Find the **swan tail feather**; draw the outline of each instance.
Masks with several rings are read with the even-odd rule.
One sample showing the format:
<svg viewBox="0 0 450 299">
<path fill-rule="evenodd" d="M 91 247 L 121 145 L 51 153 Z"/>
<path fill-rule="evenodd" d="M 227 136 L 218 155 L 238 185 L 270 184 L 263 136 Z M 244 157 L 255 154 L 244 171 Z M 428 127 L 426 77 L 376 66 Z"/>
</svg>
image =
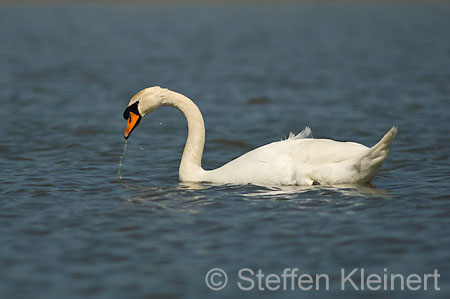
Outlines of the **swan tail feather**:
<svg viewBox="0 0 450 299">
<path fill-rule="evenodd" d="M 358 174 L 357 178 L 356 183 L 369 183 L 376 173 L 388 155 L 393 141 L 396 135 L 398 127 L 394 126 L 385 134 L 381 140 L 362 154 L 354 159 L 353 167 L 357 170 Z"/>
</svg>

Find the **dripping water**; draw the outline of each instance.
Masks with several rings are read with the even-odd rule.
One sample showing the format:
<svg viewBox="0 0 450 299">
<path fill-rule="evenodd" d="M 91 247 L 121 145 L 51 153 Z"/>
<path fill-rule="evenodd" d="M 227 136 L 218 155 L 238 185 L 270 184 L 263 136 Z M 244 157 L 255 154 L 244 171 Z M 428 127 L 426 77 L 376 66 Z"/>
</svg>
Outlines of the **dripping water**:
<svg viewBox="0 0 450 299">
<path fill-rule="evenodd" d="M 120 158 L 118 172 L 118 176 L 120 180 L 123 180 L 123 177 L 121 171 L 123 163 L 123 158 L 126 152 L 127 148 L 127 140 L 125 140 L 124 143 L 123 152 Z"/>
</svg>

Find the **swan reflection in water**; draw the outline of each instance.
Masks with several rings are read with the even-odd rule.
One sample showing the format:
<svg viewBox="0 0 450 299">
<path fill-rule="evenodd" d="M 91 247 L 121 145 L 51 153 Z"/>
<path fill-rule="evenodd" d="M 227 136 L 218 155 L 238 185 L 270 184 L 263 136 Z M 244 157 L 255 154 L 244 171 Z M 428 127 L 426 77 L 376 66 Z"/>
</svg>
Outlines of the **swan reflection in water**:
<svg viewBox="0 0 450 299">
<path fill-rule="evenodd" d="M 336 193 L 346 196 L 366 196 L 370 195 L 381 196 L 389 195 L 389 190 L 383 190 L 377 189 L 373 184 L 353 184 L 331 185 L 307 186 L 266 186 L 262 185 L 248 184 L 251 190 L 245 187 L 241 195 L 250 199 L 255 198 L 267 197 L 272 198 L 284 197 L 288 196 L 286 199 L 290 197 L 302 198 L 301 194 L 307 194 L 312 192 L 316 194 L 330 195 Z M 190 190 L 204 190 L 216 187 L 233 186 L 236 188 L 242 188 L 242 185 L 223 185 L 211 183 L 189 182 L 179 182 L 179 188 Z"/>
<path fill-rule="evenodd" d="M 133 197 L 126 199 L 131 202 L 138 201 L 150 201 L 154 202 L 175 201 L 179 203 L 196 202 L 199 204 L 208 204 L 221 198 L 226 201 L 231 198 L 235 199 L 254 200 L 295 200 L 301 202 L 306 202 L 310 200 L 318 200 L 319 196 L 321 200 L 328 201 L 332 201 L 335 196 L 344 197 L 383 197 L 388 195 L 390 191 L 377 189 L 371 184 L 362 185 L 354 184 L 349 184 L 334 186 L 330 185 L 312 186 L 264 186 L 251 184 L 245 185 L 220 184 L 196 182 L 179 182 L 177 185 L 164 187 L 144 187 L 133 184 L 133 185 L 128 184 L 126 188 L 130 188 L 136 193 Z M 223 193 L 223 196 L 215 196 L 219 193 Z M 211 192 L 216 195 L 211 197 Z"/>
</svg>

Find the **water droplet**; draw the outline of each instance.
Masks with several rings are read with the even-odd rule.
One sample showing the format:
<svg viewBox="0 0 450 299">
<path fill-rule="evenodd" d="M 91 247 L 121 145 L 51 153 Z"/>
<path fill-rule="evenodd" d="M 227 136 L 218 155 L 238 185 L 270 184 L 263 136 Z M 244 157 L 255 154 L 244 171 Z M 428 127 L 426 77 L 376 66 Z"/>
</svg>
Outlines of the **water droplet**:
<svg viewBox="0 0 450 299">
<path fill-rule="evenodd" d="M 145 150 L 144 149 L 143 145 L 140 145 L 140 146 L 141 151 Z"/>
<path fill-rule="evenodd" d="M 120 180 L 124 180 L 123 179 L 121 172 L 122 167 L 123 163 L 123 158 L 125 154 L 127 147 L 127 139 L 126 141 L 125 139 L 124 144 L 123 152 L 120 158 L 118 172 L 118 176 Z"/>
</svg>

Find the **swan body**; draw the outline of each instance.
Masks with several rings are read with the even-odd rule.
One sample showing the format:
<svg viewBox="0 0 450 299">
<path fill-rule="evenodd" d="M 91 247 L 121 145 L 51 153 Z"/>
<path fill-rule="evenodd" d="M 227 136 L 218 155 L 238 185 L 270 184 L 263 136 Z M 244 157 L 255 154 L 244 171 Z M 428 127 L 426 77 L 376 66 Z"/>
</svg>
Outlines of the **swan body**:
<svg viewBox="0 0 450 299">
<path fill-rule="evenodd" d="M 155 86 L 142 90 L 131 99 L 123 117 L 129 121 L 124 135 L 127 139 L 142 117 L 162 106 L 171 106 L 181 111 L 187 119 L 188 127 L 188 134 L 179 169 L 179 181 L 199 181 L 219 183 L 277 185 L 349 184 L 353 183 L 362 184 L 370 182 L 388 155 L 393 141 L 397 131 L 397 127 L 392 127 L 377 144 L 371 147 L 352 142 L 342 142 L 326 139 L 316 139 L 310 138 L 311 130 L 307 127 L 297 135 L 292 134 L 285 140 L 270 143 L 255 149 L 214 170 L 204 170 L 201 165 L 205 139 L 205 129 L 202 114 L 196 105 L 188 97 L 176 92 Z"/>
</svg>

